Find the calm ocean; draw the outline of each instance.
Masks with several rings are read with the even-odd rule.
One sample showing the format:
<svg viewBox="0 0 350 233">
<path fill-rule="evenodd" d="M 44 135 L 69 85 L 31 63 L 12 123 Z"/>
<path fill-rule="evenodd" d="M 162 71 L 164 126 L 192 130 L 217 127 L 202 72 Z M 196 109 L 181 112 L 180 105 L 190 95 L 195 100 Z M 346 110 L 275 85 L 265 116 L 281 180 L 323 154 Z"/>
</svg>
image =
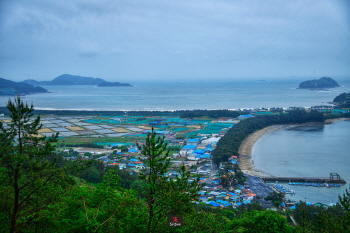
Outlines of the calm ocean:
<svg viewBox="0 0 350 233">
<path fill-rule="evenodd" d="M 134 87 L 107 87 L 83 86 L 42 86 L 54 93 L 28 95 L 22 98 L 28 102 L 33 102 L 36 108 L 47 109 L 78 109 L 107 110 L 177 110 L 184 109 L 188 110 L 197 109 L 223 109 L 285 107 L 308 107 L 318 105 L 322 105 L 334 99 L 334 97 L 341 93 L 350 91 L 350 79 L 336 79 L 342 87 L 333 89 L 329 91 L 313 91 L 296 89 L 301 81 L 306 80 L 294 79 L 266 79 L 266 81 L 258 81 L 258 78 L 254 80 L 232 81 L 224 81 L 170 82 L 163 81 L 143 82 L 130 82 Z M 0 106 L 5 106 L 9 97 L 0 97 Z"/>
<path fill-rule="evenodd" d="M 278 131 L 260 138 L 254 145 L 252 153 L 255 167 L 262 171 L 275 176 L 290 177 L 329 177 L 329 172 L 336 172 L 348 183 L 344 186 L 339 188 L 312 187 L 296 186 L 282 184 L 287 188 L 296 191 L 296 195 L 286 195 L 293 200 L 301 200 L 315 203 L 320 202 L 326 204 L 338 201 L 338 194 L 342 194 L 346 187 L 349 189 L 350 177 L 350 121 L 338 121 L 328 125 L 297 126 L 291 129 Z"/>
</svg>

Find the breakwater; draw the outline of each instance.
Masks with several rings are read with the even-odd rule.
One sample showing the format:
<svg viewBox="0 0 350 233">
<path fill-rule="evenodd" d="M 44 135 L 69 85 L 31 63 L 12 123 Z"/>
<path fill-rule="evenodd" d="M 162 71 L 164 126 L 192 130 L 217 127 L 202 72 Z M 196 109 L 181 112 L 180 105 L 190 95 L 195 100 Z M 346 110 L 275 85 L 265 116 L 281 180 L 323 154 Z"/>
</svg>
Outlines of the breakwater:
<svg viewBox="0 0 350 233">
<path fill-rule="evenodd" d="M 339 177 L 340 178 L 333 179 L 330 177 L 262 177 L 264 178 L 260 178 L 265 182 L 276 182 L 274 181 L 283 182 L 292 182 L 311 183 L 335 183 L 346 184 L 346 181 L 343 179 Z"/>
</svg>

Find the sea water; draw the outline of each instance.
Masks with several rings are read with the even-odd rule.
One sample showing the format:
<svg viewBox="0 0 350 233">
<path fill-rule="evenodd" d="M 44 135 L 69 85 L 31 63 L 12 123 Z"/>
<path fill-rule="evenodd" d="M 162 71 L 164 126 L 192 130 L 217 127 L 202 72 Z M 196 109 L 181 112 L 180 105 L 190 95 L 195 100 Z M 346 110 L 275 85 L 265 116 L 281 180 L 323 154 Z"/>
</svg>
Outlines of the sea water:
<svg viewBox="0 0 350 233">
<path fill-rule="evenodd" d="M 350 121 L 337 121 L 330 124 L 322 125 L 322 124 L 299 126 L 290 129 L 278 131 L 264 136 L 257 141 L 253 146 L 252 155 L 255 167 L 260 170 L 274 176 L 289 177 L 329 177 L 331 172 L 336 172 L 348 183 L 341 187 L 336 187 L 328 188 L 324 187 L 296 186 L 280 183 L 288 189 L 296 191 L 296 195 L 291 195 L 287 194 L 286 196 L 293 200 L 300 200 L 315 203 L 320 202 L 326 204 L 332 203 L 338 201 L 338 194 L 342 194 L 345 189 L 349 189 L 350 177 Z"/>
<path fill-rule="evenodd" d="M 173 110 L 214 109 L 233 109 L 256 108 L 285 107 L 307 107 L 321 105 L 325 105 L 335 97 L 343 92 L 350 92 L 350 79 L 345 78 L 338 81 L 342 87 L 332 89 L 324 91 L 314 91 L 297 89 L 299 83 L 304 80 L 296 79 L 268 79 L 261 81 L 257 79 L 244 80 L 222 81 L 218 80 L 212 81 L 181 81 L 176 82 L 158 81 L 141 82 L 141 81 L 130 82 L 134 87 L 118 87 L 76 86 L 42 86 L 53 93 L 44 93 L 24 96 L 21 98 L 29 103 L 33 102 L 35 108 L 40 109 L 71 109 L 112 110 Z M 9 97 L 0 97 L 0 106 L 5 106 Z"/>
</svg>

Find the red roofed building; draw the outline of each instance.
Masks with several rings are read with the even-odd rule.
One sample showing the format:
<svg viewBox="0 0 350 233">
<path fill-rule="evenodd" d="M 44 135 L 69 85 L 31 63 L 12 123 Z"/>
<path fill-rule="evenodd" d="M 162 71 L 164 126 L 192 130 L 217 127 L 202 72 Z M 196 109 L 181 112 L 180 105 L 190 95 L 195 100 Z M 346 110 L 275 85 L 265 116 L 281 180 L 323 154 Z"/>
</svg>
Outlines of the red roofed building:
<svg viewBox="0 0 350 233">
<path fill-rule="evenodd" d="M 242 192 L 246 194 L 248 194 L 252 193 L 251 190 L 243 189 L 241 189 Z"/>
</svg>

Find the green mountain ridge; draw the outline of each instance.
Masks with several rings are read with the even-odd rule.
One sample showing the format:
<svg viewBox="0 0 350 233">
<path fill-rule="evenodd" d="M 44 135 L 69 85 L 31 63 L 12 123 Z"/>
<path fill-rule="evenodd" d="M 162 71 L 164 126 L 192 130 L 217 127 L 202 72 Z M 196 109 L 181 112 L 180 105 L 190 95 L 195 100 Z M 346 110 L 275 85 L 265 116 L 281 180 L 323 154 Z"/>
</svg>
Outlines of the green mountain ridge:
<svg viewBox="0 0 350 233">
<path fill-rule="evenodd" d="M 49 91 L 41 87 L 26 83 L 20 82 L 16 82 L 2 78 L 0 78 L 0 96 L 8 96 L 21 95 L 25 95 L 39 93 L 49 93 Z"/>
<path fill-rule="evenodd" d="M 105 81 L 104 79 L 99 78 L 85 77 L 76 75 L 64 74 L 57 77 L 51 81 L 38 81 L 31 79 L 22 81 L 24 82 L 22 83 L 26 83 L 34 85 L 97 85 L 100 87 L 99 83 L 107 83 L 101 86 L 131 86 L 131 85 L 127 83 L 123 83 L 115 82 L 114 83 Z"/>
</svg>

